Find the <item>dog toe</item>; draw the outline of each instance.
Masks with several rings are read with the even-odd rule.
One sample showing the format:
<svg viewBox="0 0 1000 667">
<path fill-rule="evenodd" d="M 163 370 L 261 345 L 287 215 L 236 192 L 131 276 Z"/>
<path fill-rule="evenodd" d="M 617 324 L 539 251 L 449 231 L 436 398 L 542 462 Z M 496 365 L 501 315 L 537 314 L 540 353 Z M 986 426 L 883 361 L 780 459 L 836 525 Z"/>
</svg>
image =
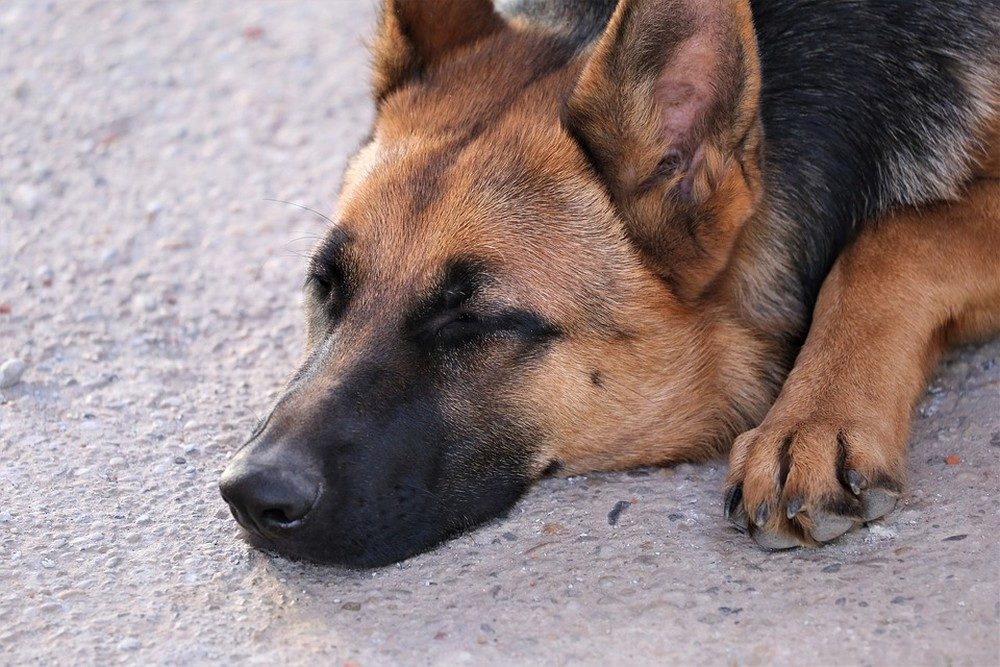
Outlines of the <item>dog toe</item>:
<svg viewBox="0 0 1000 667">
<path fill-rule="evenodd" d="M 863 516 L 865 521 L 870 521 L 881 517 L 893 510 L 896 505 L 898 498 L 898 494 L 890 490 L 878 488 L 873 488 L 862 492 L 860 495 L 863 507 Z"/>
<path fill-rule="evenodd" d="M 770 551 L 779 551 L 794 548 L 801 546 L 799 541 L 788 535 L 775 531 L 764 529 L 753 530 L 753 538 L 759 546 Z"/>
<path fill-rule="evenodd" d="M 854 520 L 846 516 L 822 512 L 815 512 L 810 514 L 810 519 L 811 525 L 809 531 L 810 536 L 817 542 L 823 543 L 836 539 L 851 529 L 855 524 Z"/>
</svg>

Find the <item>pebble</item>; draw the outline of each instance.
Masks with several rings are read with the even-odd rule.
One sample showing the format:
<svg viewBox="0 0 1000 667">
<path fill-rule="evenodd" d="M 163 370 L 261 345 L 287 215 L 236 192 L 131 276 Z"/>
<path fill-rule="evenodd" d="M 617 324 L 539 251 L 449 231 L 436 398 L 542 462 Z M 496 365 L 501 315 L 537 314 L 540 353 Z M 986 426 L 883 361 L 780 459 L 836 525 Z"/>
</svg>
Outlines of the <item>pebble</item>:
<svg viewBox="0 0 1000 667">
<path fill-rule="evenodd" d="M 36 213 L 40 205 L 40 194 L 36 188 L 28 184 L 21 184 L 14 190 L 14 202 L 17 207 L 29 215 Z"/>
<path fill-rule="evenodd" d="M 100 260 L 101 266 L 108 268 L 118 263 L 120 259 L 120 254 L 117 248 L 107 248 L 101 253 Z"/>
<path fill-rule="evenodd" d="M 613 506 L 607 517 L 608 524 L 612 526 L 616 525 L 621 515 L 632 503 L 626 500 L 620 500 Z"/>
<path fill-rule="evenodd" d="M 36 277 L 43 286 L 50 286 L 54 280 L 55 274 L 53 269 L 48 266 L 41 266 L 36 272 Z"/>
<path fill-rule="evenodd" d="M 140 641 L 135 638 L 127 638 L 118 643 L 118 649 L 121 651 L 134 651 L 140 649 L 142 645 Z"/>
<path fill-rule="evenodd" d="M 887 526 L 877 523 L 870 523 L 868 526 L 868 534 L 865 538 L 865 542 L 877 541 L 889 539 L 893 539 L 899 535 L 896 530 Z"/>
<path fill-rule="evenodd" d="M 0 389 L 4 389 L 12 387 L 20 382 L 22 376 L 27 367 L 25 362 L 16 358 L 10 358 L 0 366 Z"/>
<path fill-rule="evenodd" d="M 147 312 L 155 311 L 157 307 L 157 298 L 148 294 L 137 294 L 133 297 L 133 301 L 136 307 Z"/>
</svg>

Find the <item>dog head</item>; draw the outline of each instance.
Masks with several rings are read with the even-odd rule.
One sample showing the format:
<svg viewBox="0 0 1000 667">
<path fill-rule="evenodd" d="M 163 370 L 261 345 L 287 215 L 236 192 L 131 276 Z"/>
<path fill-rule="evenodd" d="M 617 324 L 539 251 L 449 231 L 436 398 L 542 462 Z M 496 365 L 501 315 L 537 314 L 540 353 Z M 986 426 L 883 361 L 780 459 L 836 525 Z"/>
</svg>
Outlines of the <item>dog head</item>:
<svg viewBox="0 0 1000 667">
<path fill-rule="evenodd" d="M 239 522 L 283 552 L 321 561 L 360 566 L 386 564 L 424 550 L 447 536 L 500 514 L 545 472 L 612 469 L 712 455 L 742 416 L 757 409 L 729 388 L 753 381 L 752 340 L 728 320 L 719 294 L 741 227 L 755 206 L 758 188 L 757 60 L 748 10 L 740 1 L 624 0 L 597 43 L 581 49 L 556 32 L 501 18 L 487 0 L 391 0 L 385 4 L 374 52 L 377 115 L 372 134 L 346 172 L 336 221 L 313 252 L 306 288 L 307 343 L 303 361 L 273 411 L 223 474 L 222 490 Z"/>
</svg>

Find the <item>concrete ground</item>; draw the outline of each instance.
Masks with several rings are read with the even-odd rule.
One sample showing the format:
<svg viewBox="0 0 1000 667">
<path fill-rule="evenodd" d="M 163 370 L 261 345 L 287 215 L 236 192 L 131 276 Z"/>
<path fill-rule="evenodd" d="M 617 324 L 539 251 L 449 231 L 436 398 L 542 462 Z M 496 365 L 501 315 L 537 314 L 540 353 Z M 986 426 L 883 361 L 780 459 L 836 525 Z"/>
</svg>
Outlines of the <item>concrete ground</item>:
<svg viewBox="0 0 1000 667">
<path fill-rule="evenodd" d="M 893 515 L 820 550 L 765 554 L 721 520 L 722 463 L 547 481 L 520 502 L 509 517 L 396 566 L 372 572 L 347 572 L 290 561 L 251 549 L 242 541 L 216 490 L 217 475 L 294 363 L 302 333 L 297 301 L 305 254 L 323 224 L 305 211 L 266 199 L 284 199 L 330 211 L 344 160 L 364 134 L 370 114 L 362 36 L 370 33 L 373 3 L 327 0 L 189 1 L 3 0 L 0 13 L 0 358 L 19 357 L 28 364 L 20 383 L 2 391 L 0 418 L 0 664 L 467 664 L 982 665 L 1000 662 L 1000 554 L 997 547 L 1000 428 L 1000 343 L 966 348 L 949 356 L 918 408 L 910 460 L 912 486 Z M 607 514 L 620 499 L 633 503 L 612 527 Z"/>
</svg>

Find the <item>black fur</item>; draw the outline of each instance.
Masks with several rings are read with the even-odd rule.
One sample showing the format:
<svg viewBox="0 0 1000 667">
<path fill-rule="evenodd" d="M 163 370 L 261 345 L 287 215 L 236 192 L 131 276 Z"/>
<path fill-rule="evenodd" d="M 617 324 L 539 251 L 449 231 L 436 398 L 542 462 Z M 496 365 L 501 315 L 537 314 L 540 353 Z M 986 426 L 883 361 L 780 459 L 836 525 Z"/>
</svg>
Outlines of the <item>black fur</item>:
<svg viewBox="0 0 1000 667">
<path fill-rule="evenodd" d="M 787 206 L 784 214 L 797 223 L 795 240 L 803 301 L 811 305 L 834 259 L 862 224 L 897 204 L 918 204 L 935 196 L 935 183 L 897 182 L 887 167 L 892 161 L 912 166 L 911 182 L 921 175 L 931 180 L 962 178 L 935 168 L 943 150 L 957 149 L 937 142 L 965 138 L 970 149 L 975 119 L 973 99 L 960 81 L 963 65 L 991 52 L 994 66 L 1000 63 L 997 32 L 990 30 L 986 14 L 993 13 L 992 24 L 997 25 L 998 4 L 973 0 L 883 0 L 832 2 L 825 0 L 754 0 L 752 4 L 762 64 L 762 116 L 765 129 L 767 187 Z"/>
</svg>

